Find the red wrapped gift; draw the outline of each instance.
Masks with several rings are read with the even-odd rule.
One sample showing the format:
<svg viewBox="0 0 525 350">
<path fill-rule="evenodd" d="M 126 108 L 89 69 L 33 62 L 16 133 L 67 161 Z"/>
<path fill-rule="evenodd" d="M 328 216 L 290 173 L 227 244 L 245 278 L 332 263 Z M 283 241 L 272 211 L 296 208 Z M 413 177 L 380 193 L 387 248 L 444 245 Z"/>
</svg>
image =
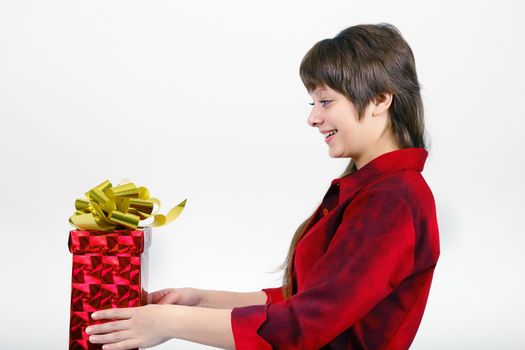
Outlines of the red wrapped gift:
<svg viewBox="0 0 525 350">
<path fill-rule="evenodd" d="M 70 231 L 68 246 L 73 257 L 69 349 L 101 349 L 103 345 L 90 343 L 85 330 L 88 325 L 108 322 L 112 320 L 92 320 L 91 315 L 94 311 L 102 309 L 132 307 L 146 305 L 148 301 L 147 285 L 148 249 L 151 244 L 151 227 L 117 230 L 107 232 L 82 230 L 74 230 Z"/>
</svg>

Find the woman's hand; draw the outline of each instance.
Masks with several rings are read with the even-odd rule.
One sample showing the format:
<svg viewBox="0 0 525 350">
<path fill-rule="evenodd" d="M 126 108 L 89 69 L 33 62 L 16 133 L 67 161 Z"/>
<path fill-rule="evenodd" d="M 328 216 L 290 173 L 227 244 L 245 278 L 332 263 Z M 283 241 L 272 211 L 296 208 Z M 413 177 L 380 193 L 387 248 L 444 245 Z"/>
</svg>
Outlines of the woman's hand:
<svg viewBox="0 0 525 350">
<path fill-rule="evenodd" d="M 150 304 L 138 307 L 119 308 L 99 310 L 92 314 L 92 318 L 97 320 L 104 319 L 119 319 L 119 320 L 90 326 L 86 328 L 86 333 L 91 334 L 89 341 L 96 344 L 103 343 L 102 349 L 107 350 L 119 350 L 137 348 L 141 347 L 145 348 L 157 345 L 170 339 L 172 332 L 170 328 L 176 323 L 174 306 Z"/>
<path fill-rule="evenodd" d="M 168 288 L 153 292 L 149 294 L 151 304 L 173 304 L 191 306 L 199 306 L 202 300 L 204 294 L 203 290 L 195 288 L 186 287 L 184 288 Z"/>
</svg>

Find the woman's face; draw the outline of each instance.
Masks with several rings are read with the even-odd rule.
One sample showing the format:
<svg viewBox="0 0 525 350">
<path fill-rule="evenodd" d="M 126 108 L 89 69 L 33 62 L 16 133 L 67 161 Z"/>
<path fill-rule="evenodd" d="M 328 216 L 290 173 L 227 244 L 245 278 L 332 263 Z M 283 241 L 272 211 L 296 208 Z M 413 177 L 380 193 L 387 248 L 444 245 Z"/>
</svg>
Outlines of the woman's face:
<svg viewBox="0 0 525 350">
<path fill-rule="evenodd" d="M 327 86 L 323 85 L 317 88 L 310 94 L 314 100 L 312 110 L 307 120 L 309 125 L 319 129 L 323 142 L 327 142 L 330 156 L 334 158 L 349 157 L 355 161 L 358 169 L 379 154 L 395 148 L 390 135 L 387 131 L 388 113 L 388 108 L 391 102 L 391 94 L 382 95 L 382 98 L 371 102 L 367 107 L 361 121 L 358 121 L 357 109 L 353 103 L 343 95 Z M 325 139 L 326 131 L 337 130 L 336 134 Z"/>
</svg>

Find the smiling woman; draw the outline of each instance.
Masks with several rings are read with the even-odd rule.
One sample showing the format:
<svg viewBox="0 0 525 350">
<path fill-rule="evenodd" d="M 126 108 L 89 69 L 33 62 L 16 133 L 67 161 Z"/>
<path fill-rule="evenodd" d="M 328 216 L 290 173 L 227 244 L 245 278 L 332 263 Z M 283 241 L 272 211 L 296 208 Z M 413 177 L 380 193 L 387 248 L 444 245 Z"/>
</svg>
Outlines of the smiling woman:
<svg viewBox="0 0 525 350">
<path fill-rule="evenodd" d="M 421 173 L 428 155 L 424 139 L 423 109 L 412 51 L 398 30 L 390 23 L 354 25 L 343 30 L 333 38 L 319 41 L 307 52 L 300 66 L 301 79 L 314 101 L 307 121 L 310 126 L 318 129 L 325 138 L 331 158 L 352 158 L 343 174 L 332 181 L 320 204 L 295 232 L 283 267 L 285 271 L 281 287 L 246 293 L 184 288 L 171 288 L 151 293 L 151 305 L 134 308 L 96 311 L 93 318 L 118 320 L 88 327 L 92 343 L 107 343 L 102 349 L 123 349 L 153 346 L 173 337 L 226 349 L 285 349 L 289 350 L 342 349 L 408 349 L 416 334 L 425 309 L 434 270 L 440 253 L 438 229 L 434 197 Z"/>
<path fill-rule="evenodd" d="M 312 103 L 313 107 L 307 122 L 313 127 L 318 127 L 330 146 L 330 157 L 351 157 L 358 168 L 380 154 L 399 148 L 388 124 L 390 119 L 388 110 L 393 100 L 393 94 L 386 92 L 381 93 L 372 101 L 368 105 L 360 119 L 356 106 L 343 94 L 323 84 L 321 88 L 316 88 L 311 94 L 320 104 Z"/>
</svg>

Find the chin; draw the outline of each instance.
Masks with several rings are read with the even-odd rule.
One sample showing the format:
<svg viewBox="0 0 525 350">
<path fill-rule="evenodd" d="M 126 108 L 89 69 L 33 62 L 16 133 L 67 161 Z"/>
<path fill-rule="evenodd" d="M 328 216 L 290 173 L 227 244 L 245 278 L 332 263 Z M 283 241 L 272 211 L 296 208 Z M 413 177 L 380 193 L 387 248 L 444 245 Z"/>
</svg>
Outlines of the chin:
<svg viewBox="0 0 525 350">
<path fill-rule="evenodd" d="M 329 154 L 331 158 L 349 158 L 351 157 L 343 152 L 339 152 L 335 153 L 331 152 Z"/>
<path fill-rule="evenodd" d="M 331 158 L 341 158 L 341 155 L 339 154 L 334 154 L 330 152 L 329 155 Z"/>
</svg>

